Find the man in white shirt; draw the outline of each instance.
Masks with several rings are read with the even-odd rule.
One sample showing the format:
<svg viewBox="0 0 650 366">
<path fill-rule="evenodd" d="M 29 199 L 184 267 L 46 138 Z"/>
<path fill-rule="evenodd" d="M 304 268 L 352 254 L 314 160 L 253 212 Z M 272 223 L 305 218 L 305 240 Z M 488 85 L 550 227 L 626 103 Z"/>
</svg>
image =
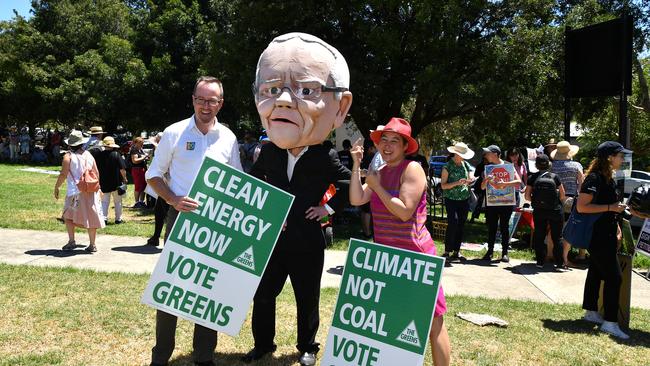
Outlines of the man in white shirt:
<svg viewBox="0 0 650 366">
<path fill-rule="evenodd" d="M 146 174 L 147 181 L 161 198 L 165 200 L 170 206 L 167 216 L 165 239 L 168 235 L 179 212 L 188 212 L 197 208 L 199 203 L 187 196 L 204 157 L 208 156 L 220 162 L 227 164 L 242 171 L 236 137 L 228 128 L 218 122 L 216 116 L 223 105 L 223 89 L 220 81 L 214 77 L 202 76 L 196 82 L 192 97 L 194 116 L 173 124 L 165 129 L 154 158 Z M 177 317 L 159 310 L 156 315 L 156 344 L 152 350 L 152 366 L 166 365 L 174 350 Z M 194 335 L 194 360 L 196 365 L 206 366 L 214 365 L 213 357 L 217 342 L 217 331 L 195 324 Z M 165 175 L 169 177 L 168 182 L 164 180 Z"/>
</svg>

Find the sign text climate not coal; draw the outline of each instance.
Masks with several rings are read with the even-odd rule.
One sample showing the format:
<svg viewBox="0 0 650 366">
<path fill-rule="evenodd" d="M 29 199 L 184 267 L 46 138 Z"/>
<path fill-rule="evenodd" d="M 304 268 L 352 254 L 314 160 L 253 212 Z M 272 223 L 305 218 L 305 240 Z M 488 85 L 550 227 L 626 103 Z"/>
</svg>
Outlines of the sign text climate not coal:
<svg viewBox="0 0 650 366">
<path fill-rule="evenodd" d="M 156 308 L 182 317 L 213 329 L 233 335 L 238 333 L 247 313 L 253 296 L 279 235 L 293 200 L 293 196 L 251 176 L 206 157 L 188 195 L 199 204 L 194 211 L 179 214 L 143 296 L 143 302 Z"/>
<path fill-rule="evenodd" d="M 438 291 L 444 259 L 424 254 L 352 239 L 343 275 L 338 299 L 323 361 L 324 365 L 347 365 L 372 366 L 402 364 L 407 365 L 422 365 Z"/>
</svg>

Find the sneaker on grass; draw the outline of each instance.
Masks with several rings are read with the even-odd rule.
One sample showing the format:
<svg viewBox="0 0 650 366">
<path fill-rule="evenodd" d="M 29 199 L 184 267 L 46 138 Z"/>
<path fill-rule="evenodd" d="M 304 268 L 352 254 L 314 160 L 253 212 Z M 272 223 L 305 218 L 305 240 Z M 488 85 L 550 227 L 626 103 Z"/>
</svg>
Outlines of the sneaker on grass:
<svg viewBox="0 0 650 366">
<path fill-rule="evenodd" d="M 619 326 L 618 323 L 614 322 L 604 321 L 601 326 L 600 329 L 602 331 L 618 338 L 625 340 L 631 338 L 627 334 L 622 331 Z"/>
<path fill-rule="evenodd" d="M 586 310 L 583 319 L 589 322 L 590 322 L 598 324 L 601 324 L 605 321 L 600 313 L 596 311 Z"/>
</svg>

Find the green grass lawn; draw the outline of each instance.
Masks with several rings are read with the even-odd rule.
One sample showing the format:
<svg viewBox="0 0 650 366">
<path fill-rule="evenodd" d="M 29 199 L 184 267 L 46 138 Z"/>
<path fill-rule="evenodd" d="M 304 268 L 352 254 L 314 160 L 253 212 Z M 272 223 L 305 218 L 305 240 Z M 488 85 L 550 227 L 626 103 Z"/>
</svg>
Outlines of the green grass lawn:
<svg viewBox="0 0 650 366">
<path fill-rule="evenodd" d="M 53 189 L 57 176 L 39 173 L 21 171 L 18 169 L 30 167 L 21 165 L 0 164 L 0 227 L 7 228 L 58 231 L 65 231 L 65 226 L 55 219 L 61 215 L 64 199 L 54 200 Z M 152 210 L 129 209 L 134 204 L 132 184 L 123 200 L 124 208 L 123 218 L 127 223 L 114 226 L 114 209 L 109 209 L 109 226 L 99 231 L 99 235 L 104 234 L 149 237 L 153 232 L 154 219 Z M 350 237 L 361 238 L 361 229 L 359 217 L 346 212 L 341 219 L 335 220 L 333 249 L 346 250 Z M 482 214 L 476 222 L 466 224 L 465 242 L 484 243 L 487 237 L 487 228 Z M 529 246 L 527 237 L 522 237 L 520 241 L 512 244 L 513 249 L 509 253 L 512 258 L 534 261 L 534 252 Z M 637 254 L 632 265 L 638 268 L 650 268 L 650 258 Z M 444 250 L 444 239 L 436 236 L 435 241 L 440 255 Z M 462 251 L 467 258 L 483 256 L 484 252 Z M 60 166 L 37 166 L 39 168 L 60 171 Z M 65 183 L 60 194 L 64 196 Z"/>
<path fill-rule="evenodd" d="M 146 365 L 150 360 L 150 351 L 154 341 L 155 310 L 138 303 L 149 276 L 94 272 L 86 270 L 49 268 L 0 264 L 0 365 Z M 558 305 L 520 301 L 449 296 L 447 300 L 449 311 L 445 318 L 452 344 L 452 365 L 647 365 L 650 358 L 650 310 L 631 309 L 631 340 L 619 341 L 597 331 L 595 327 L 579 319 L 582 313 L 578 305 Z M 295 303 L 292 291 L 288 286 L 279 297 L 276 340 L 278 350 L 273 357 L 264 359 L 256 365 L 269 366 L 296 364 L 295 335 Z M 238 359 L 252 347 L 250 315 L 237 338 L 220 334 L 216 360 L 218 365 L 244 365 Z M 176 350 L 171 365 L 191 365 L 192 325 L 186 321 L 179 321 Z M 337 289 L 323 289 L 321 295 L 321 325 L 317 340 L 324 344 L 331 320 Z M 507 328 L 479 327 L 453 316 L 459 312 L 488 313 L 506 320 L 510 324 Z M 426 356 L 425 365 L 431 365 L 430 355 Z"/>
<path fill-rule="evenodd" d="M 54 199 L 53 191 L 57 176 L 41 173 L 20 171 L 19 169 L 31 167 L 19 165 L 0 164 L 0 227 L 9 228 L 56 231 L 65 231 L 65 226 L 56 220 L 61 214 L 63 206 L 66 183 L 61 186 L 61 196 L 58 201 Z M 151 210 L 130 209 L 134 202 L 133 193 L 133 185 L 130 185 L 128 191 L 123 200 L 123 218 L 127 223 L 119 225 L 114 225 L 114 211 L 111 205 L 109 212 L 109 225 L 104 229 L 99 231 L 99 234 L 123 235 L 132 236 L 150 236 L 153 232 L 154 217 Z M 60 166 L 36 166 L 42 169 L 60 171 Z"/>
</svg>

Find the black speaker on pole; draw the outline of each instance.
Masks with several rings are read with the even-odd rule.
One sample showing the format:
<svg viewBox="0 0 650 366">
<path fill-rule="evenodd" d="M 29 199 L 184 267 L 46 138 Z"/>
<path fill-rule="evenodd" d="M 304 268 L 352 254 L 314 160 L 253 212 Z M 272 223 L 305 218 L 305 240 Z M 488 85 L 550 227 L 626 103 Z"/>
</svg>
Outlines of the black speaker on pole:
<svg viewBox="0 0 650 366">
<path fill-rule="evenodd" d="M 570 140 L 571 98 L 588 97 L 619 96 L 619 140 L 625 147 L 630 148 L 630 130 L 627 115 L 627 97 L 632 91 L 632 44 L 633 18 L 625 14 L 620 18 L 575 30 L 568 28 L 565 33 L 565 119 L 564 123 L 565 139 Z"/>
<path fill-rule="evenodd" d="M 633 29 L 632 18 L 628 16 L 582 28 L 566 31 L 565 54 L 565 63 L 566 69 L 565 80 L 567 97 L 571 98 L 580 97 L 619 96 L 623 87 L 626 95 L 631 95 L 632 73 L 632 35 Z"/>
</svg>

